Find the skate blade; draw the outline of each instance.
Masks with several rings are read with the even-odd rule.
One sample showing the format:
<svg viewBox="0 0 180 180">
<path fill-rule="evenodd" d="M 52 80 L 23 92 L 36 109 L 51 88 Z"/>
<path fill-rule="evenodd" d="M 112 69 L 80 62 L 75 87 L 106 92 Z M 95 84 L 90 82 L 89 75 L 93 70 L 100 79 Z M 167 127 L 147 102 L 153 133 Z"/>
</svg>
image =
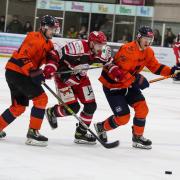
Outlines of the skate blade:
<svg viewBox="0 0 180 180">
<path fill-rule="evenodd" d="M 174 84 L 180 84 L 180 81 L 173 81 Z"/>
<path fill-rule="evenodd" d="M 25 143 L 27 145 L 35 146 L 46 147 L 48 145 L 46 141 L 39 141 L 32 139 L 28 138 Z"/>
<path fill-rule="evenodd" d="M 139 143 L 136 143 L 134 141 L 132 146 L 135 148 L 144 149 L 152 149 L 152 146 L 150 145 L 146 146 Z"/>
<path fill-rule="evenodd" d="M 84 140 L 74 139 L 74 143 L 79 144 L 84 144 L 95 145 L 96 143 L 96 141 L 92 142 L 89 142 Z"/>
</svg>

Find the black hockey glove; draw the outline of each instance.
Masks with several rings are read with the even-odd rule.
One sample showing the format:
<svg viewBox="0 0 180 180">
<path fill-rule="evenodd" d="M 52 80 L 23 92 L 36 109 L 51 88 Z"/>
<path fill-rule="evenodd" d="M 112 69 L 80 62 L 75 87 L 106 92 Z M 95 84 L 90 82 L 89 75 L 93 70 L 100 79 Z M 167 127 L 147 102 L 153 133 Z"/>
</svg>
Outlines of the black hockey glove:
<svg viewBox="0 0 180 180">
<path fill-rule="evenodd" d="M 40 69 L 36 69 L 38 70 L 30 70 L 30 73 L 29 73 L 32 80 L 34 84 L 41 86 L 42 82 L 46 81 L 45 80 L 45 76 L 44 78 L 43 71 Z"/>
<path fill-rule="evenodd" d="M 150 84 L 149 83 L 146 78 L 142 75 L 141 74 L 137 74 L 136 76 L 135 74 L 135 78 L 136 78 L 133 84 L 132 83 L 132 87 L 134 87 L 138 89 L 144 90 L 144 89 L 149 87 Z"/>
<path fill-rule="evenodd" d="M 180 66 L 176 66 L 178 65 L 174 66 L 171 68 L 171 74 L 176 74 L 176 75 L 175 79 L 178 80 L 180 80 Z"/>
</svg>

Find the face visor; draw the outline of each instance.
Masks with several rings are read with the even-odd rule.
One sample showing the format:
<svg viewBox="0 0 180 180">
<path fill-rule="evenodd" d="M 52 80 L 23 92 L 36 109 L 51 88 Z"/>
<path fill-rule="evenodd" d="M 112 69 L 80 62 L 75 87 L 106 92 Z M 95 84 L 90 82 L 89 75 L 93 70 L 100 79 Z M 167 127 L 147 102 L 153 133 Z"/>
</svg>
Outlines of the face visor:
<svg viewBox="0 0 180 180">
<path fill-rule="evenodd" d="M 142 39 L 150 45 L 152 44 L 154 40 L 154 36 L 150 37 L 143 36 Z"/>
<path fill-rule="evenodd" d="M 44 26 L 47 31 L 49 31 L 49 33 L 53 34 L 53 35 L 61 33 L 60 32 L 60 28 L 59 23 L 55 23 L 55 26 L 48 26 L 46 25 Z"/>
</svg>

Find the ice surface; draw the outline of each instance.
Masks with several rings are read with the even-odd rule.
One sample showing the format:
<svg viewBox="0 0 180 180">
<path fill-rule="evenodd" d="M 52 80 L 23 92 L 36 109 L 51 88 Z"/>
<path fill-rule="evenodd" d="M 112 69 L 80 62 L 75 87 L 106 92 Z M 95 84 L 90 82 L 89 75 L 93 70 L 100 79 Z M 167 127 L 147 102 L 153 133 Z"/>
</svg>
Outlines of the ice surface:
<svg viewBox="0 0 180 180">
<path fill-rule="evenodd" d="M 151 87 L 143 92 L 146 98 L 150 111 L 147 120 L 145 132 L 145 137 L 149 138 L 153 141 L 152 150 L 142 150 L 132 148 L 131 135 L 131 129 L 133 114 L 133 110 L 130 122 L 126 125 L 118 128 L 108 133 L 109 141 L 120 140 L 120 146 L 113 149 L 105 149 L 99 143 L 96 145 L 78 145 L 73 143 L 73 139 L 76 121 L 73 116 L 59 119 L 59 129 L 52 131 L 45 118 L 43 122 L 41 133 L 49 137 L 49 143 L 48 147 L 35 147 L 25 145 L 26 135 L 29 122 L 30 108 L 32 104 L 27 108 L 26 112 L 8 127 L 5 130 L 7 134 L 6 139 L 0 141 L 0 180 L 179 180 L 180 178 L 180 89 L 180 84 L 173 84 L 171 79 L 162 81 L 151 84 Z M 89 71 L 89 74 L 96 97 L 98 107 L 93 120 L 95 122 L 103 120 L 112 114 L 107 102 L 102 91 L 101 85 L 97 79 L 100 73 L 99 69 Z M 0 58 L 0 112 L 2 113 L 10 104 L 10 97 L 9 90 L 6 83 L 4 75 L 4 67 L 7 59 Z M 56 99 L 52 95 L 47 92 L 49 97 L 49 101 L 48 106 L 52 106 L 56 103 Z M 149 80 L 158 77 L 146 72 L 142 72 Z M 52 80 L 46 83 L 54 89 L 54 84 Z M 172 171 L 172 175 L 165 174 L 165 170 Z M 94 130 L 93 126 L 90 127 Z"/>
</svg>

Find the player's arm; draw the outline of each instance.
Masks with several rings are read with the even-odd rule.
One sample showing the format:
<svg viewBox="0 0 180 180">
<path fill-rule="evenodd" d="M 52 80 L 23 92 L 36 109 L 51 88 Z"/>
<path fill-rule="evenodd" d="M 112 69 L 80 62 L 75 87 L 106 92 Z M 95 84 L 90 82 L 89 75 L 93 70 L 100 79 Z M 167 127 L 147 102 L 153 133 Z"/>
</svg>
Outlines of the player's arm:
<svg viewBox="0 0 180 180">
<path fill-rule="evenodd" d="M 173 68 L 170 67 L 166 65 L 159 63 L 159 62 L 156 58 L 153 51 L 151 50 L 149 50 L 148 54 L 146 67 L 153 73 L 157 75 L 167 76 L 173 74 L 174 72 Z"/>
<path fill-rule="evenodd" d="M 173 48 L 174 53 L 176 57 L 176 65 L 180 66 L 180 44 L 179 43 L 177 44 L 176 42 Z"/>
<path fill-rule="evenodd" d="M 54 74 L 57 70 L 59 66 L 59 62 L 61 57 L 60 58 L 60 53 L 56 50 L 55 49 L 51 50 L 51 51 L 47 53 L 47 57 L 46 60 L 47 58 L 47 63 L 44 68 L 43 73 L 46 79 L 50 79 Z"/>
</svg>

